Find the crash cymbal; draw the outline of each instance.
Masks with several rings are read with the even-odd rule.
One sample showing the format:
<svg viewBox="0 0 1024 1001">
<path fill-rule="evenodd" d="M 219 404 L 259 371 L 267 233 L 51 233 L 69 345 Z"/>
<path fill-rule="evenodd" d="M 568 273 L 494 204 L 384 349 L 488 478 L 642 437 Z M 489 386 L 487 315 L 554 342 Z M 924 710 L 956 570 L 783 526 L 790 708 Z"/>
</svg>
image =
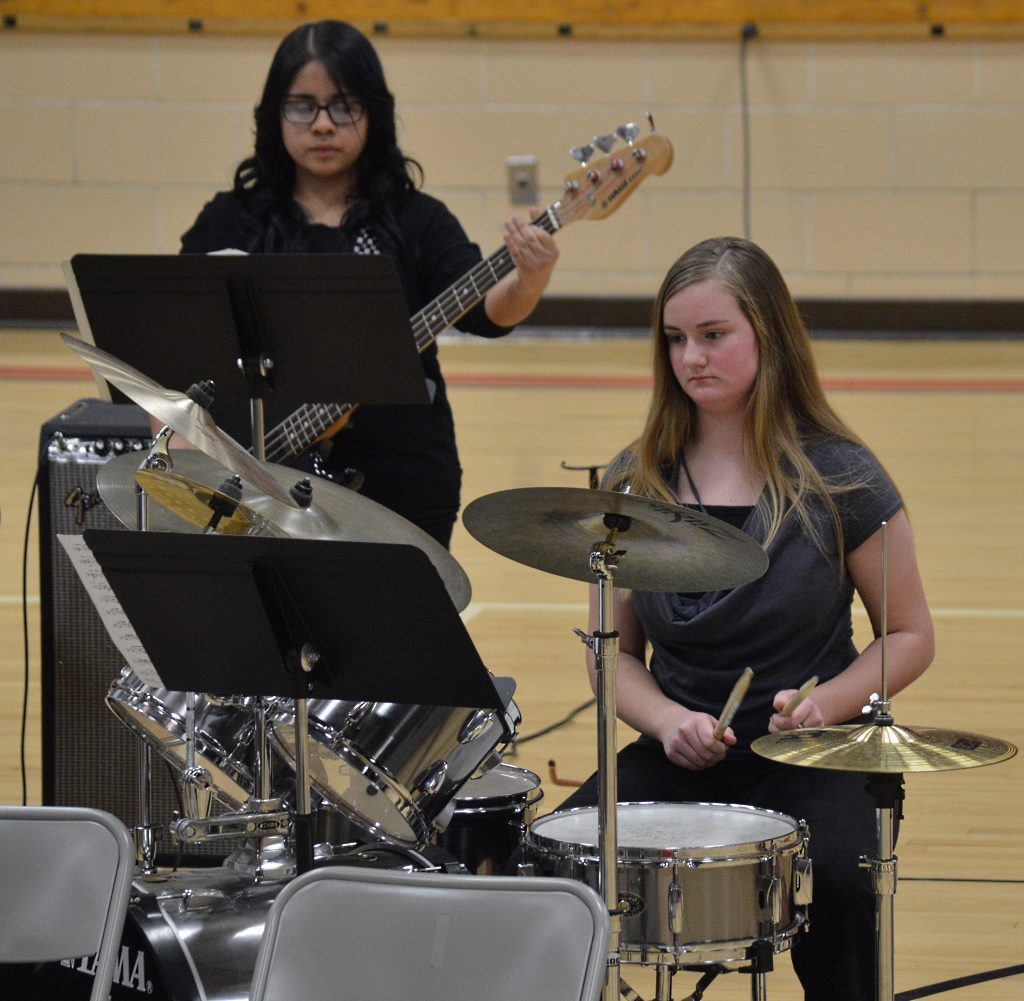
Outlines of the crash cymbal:
<svg viewBox="0 0 1024 1001">
<path fill-rule="evenodd" d="M 870 773 L 893 773 L 939 771 L 971 768 L 1005 761 L 1017 754 L 1017 748 L 1007 741 L 973 733 L 872 722 L 865 724 L 791 730 L 758 737 L 750 747 L 761 756 L 787 764 L 833 770 Z"/>
<path fill-rule="evenodd" d="M 424 551 L 439 574 L 457 610 L 461 611 L 470 603 L 471 587 L 467 575 L 445 547 L 406 519 L 358 493 L 324 479 L 312 477 L 312 502 L 305 508 L 282 505 L 246 482 L 242 484 L 241 517 L 251 519 L 250 534 L 282 536 L 296 538 L 412 545 Z M 150 482 L 161 482 L 148 507 L 148 525 L 152 531 L 198 533 L 210 520 L 201 507 L 205 495 L 218 489 L 230 472 L 202 452 L 187 450 L 172 453 L 174 481 L 168 480 L 168 473 L 147 473 Z M 135 477 L 141 461 L 139 452 L 113 458 L 98 468 L 97 489 L 110 510 L 127 528 L 137 527 Z M 262 466 L 280 489 L 287 490 L 304 478 L 302 471 L 265 462 Z M 162 497 L 173 494 L 180 500 L 183 493 L 192 494 L 192 499 L 179 504 L 180 514 L 161 506 Z"/>
<path fill-rule="evenodd" d="M 120 390 L 160 423 L 168 426 L 197 448 L 246 481 L 284 505 L 294 506 L 295 502 L 257 459 L 235 440 L 219 429 L 207 410 L 182 393 L 162 387 L 135 369 L 91 344 L 65 333 L 60 333 L 63 342 L 86 361 L 95 372 Z"/>
<path fill-rule="evenodd" d="M 614 576 L 616 585 L 636 590 L 690 592 L 730 588 L 757 579 L 768 569 L 767 555 L 750 536 L 727 524 L 692 509 L 644 497 L 603 490 L 541 487 L 507 490 L 482 497 L 467 505 L 462 518 L 469 533 L 489 548 L 517 562 L 566 578 L 594 582 L 588 558 L 595 544 L 609 537 L 608 516 L 627 516 L 629 526 L 618 529 L 613 542 L 620 554 Z"/>
<path fill-rule="evenodd" d="M 194 482 L 176 473 L 151 470 L 137 470 L 133 478 L 145 492 L 163 508 L 201 530 L 206 528 L 219 511 L 225 511 L 213 527 L 218 533 L 232 535 L 258 534 L 263 535 L 286 535 L 276 531 L 272 525 L 246 505 L 218 489 Z"/>
</svg>

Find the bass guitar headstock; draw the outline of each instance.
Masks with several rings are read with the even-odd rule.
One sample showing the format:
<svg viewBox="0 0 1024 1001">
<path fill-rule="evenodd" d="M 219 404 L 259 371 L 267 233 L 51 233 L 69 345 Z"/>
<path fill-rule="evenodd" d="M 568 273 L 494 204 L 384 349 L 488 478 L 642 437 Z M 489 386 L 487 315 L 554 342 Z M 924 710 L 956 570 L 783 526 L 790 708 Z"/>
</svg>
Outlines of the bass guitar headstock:
<svg viewBox="0 0 1024 1001">
<path fill-rule="evenodd" d="M 614 133 L 594 137 L 591 143 L 570 149 L 570 154 L 581 166 L 565 177 L 564 194 L 554 207 L 562 225 L 578 219 L 603 219 L 615 212 L 647 176 L 664 174 L 673 162 L 673 151 L 670 141 L 654 132 L 651 120 L 651 133 L 638 141 L 639 128 L 634 122 L 618 126 Z M 598 151 L 602 154 L 597 160 L 593 158 Z"/>
</svg>

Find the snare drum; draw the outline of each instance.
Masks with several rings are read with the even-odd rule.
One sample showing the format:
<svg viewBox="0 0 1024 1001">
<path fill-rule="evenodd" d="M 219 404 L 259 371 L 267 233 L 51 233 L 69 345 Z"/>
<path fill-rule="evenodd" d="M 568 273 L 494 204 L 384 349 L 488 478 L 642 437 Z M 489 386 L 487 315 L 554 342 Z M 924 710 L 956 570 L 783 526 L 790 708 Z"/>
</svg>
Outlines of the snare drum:
<svg viewBox="0 0 1024 1001">
<path fill-rule="evenodd" d="M 621 959 L 628 963 L 682 967 L 719 966 L 730 970 L 749 964 L 754 943 L 767 942 L 775 953 L 786 951 L 805 922 L 811 887 L 806 826 L 783 814 L 746 806 L 694 803 L 628 803 L 617 806 L 617 876 L 619 896 L 627 910 L 621 921 Z M 599 889 L 598 811 L 592 806 L 553 813 L 533 822 L 526 835 L 526 857 L 538 874 L 574 878 Z"/>
<path fill-rule="evenodd" d="M 461 787 L 498 747 L 514 737 L 520 718 L 518 707 L 510 700 L 504 714 L 486 710 L 376 702 L 308 700 L 308 779 L 317 793 L 376 838 L 411 847 L 428 843 L 442 823 L 435 823 Z M 295 764 L 295 730 L 293 709 L 289 705 L 270 716 L 276 748 L 293 768 Z"/>
<path fill-rule="evenodd" d="M 503 874 L 514 853 L 521 845 L 527 828 L 533 820 L 543 795 L 540 777 L 531 771 L 502 762 L 484 774 L 467 781 L 455 799 L 455 808 L 450 823 L 437 841 L 476 875 Z"/>
</svg>

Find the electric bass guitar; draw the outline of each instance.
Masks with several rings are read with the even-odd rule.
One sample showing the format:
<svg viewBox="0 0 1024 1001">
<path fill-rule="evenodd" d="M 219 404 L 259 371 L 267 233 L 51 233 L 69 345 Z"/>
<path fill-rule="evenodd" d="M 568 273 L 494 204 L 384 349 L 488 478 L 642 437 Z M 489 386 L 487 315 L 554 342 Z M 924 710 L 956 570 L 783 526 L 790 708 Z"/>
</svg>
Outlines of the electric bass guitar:
<svg viewBox="0 0 1024 1001">
<path fill-rule="evenodd" d="M 533 219 L 532 223 L 552 234 L 572 222 L 582 219 L 601 220 L 614 213 L 648 175 L 666 173 L 673 161 L 673 150 L 667 139 L 654 132 L 637 142 L 637 127 L 631 124 L 618 127 L 615 134 L 596 137 L 593 144 L 575 148 L 570 152 L 582 165 L 565 178 L 563 195 Z M 504 247 L 478 264 L 411 318 L 411 326 L 417 349 L 422 353 L 442 333 L 484 298 L 488 291 L 515 268 L 508 251 Z M 317 443 L 331 437 L 348 422 L 359 404 L 303 404 L 265 434 L 265 460 L 276 463 L 302 455 Z M 589 160 L 596 147 L 606 154 L 596 161 Z M 613 151 L 620 139 L 625 145 Z"/>
</svg>

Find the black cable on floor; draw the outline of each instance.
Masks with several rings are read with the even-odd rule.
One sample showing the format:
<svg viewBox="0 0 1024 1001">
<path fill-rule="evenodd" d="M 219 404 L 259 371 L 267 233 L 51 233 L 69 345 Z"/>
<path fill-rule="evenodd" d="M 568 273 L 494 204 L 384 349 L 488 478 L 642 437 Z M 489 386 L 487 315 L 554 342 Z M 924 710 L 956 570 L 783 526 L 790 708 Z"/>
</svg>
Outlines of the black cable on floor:
<svg viewBox="0 0 1024 1001">
<path fill-rule="evenodd" d="M 588 709 L 596 703 L 596 698 L 592 698 L 577 707 L 561 720 L 527 736 L 519 737 L 513 742 L 513 747 L 548 734 L 568 723 L 578 715 Z"/>
<path fill-rule="evenodd" d="M 919 999 L 985 982 L 1024 974 L 1024 964 L 1013 966 L 944 981 L 909 991 L 895 993 L 895 1001 L 915 1001 Z"/>
</svg>

